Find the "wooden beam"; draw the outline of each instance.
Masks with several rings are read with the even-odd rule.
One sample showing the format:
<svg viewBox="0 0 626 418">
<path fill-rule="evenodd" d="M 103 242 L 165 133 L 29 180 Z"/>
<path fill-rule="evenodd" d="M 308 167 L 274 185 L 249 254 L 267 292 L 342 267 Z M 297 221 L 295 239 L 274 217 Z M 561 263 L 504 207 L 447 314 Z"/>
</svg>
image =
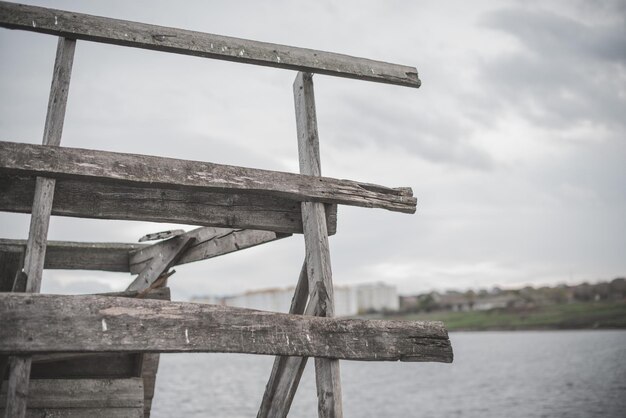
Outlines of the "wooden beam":
<svg viewBox="0 0 626 418">
<path fill-rule="evenodd" d="M 285 233 L 302 233 L 301 204 L 292 200 L 270 196 L 247 194 L 238 194 L 129 186 L 98 182 L 57 179 L 52 210 L 52 215 L 86 218 L 132 220 L 186 224 L 191 225 L 266 230 Z M 31 213 L 36 179 L 32 177 L 19 177 L 0 174 L 0 211 Z M 327 219 L 329 234 L 335 234 L 337 225 L 337 205 L 327 205 Z"/>
<path fill-rule="evenodd" d="M 141 408 L 39 408 L 33 409 L 29 408 L 26 414 L 26 418 L 83 418 L 87 417 L 92 418 L 148 418 L 144 414 L 144 410 Z M 0 409 L 0 413 L 2 413 L 3 409 Z"/>
<path fill-rule="evenodd" d="M 184 236 L 189 237 L 195 240 L 181 255 L 174 265 L 178 265 L 216 257 L 269 242 L 289 236 L 268 231 L 246 230 L 236 230 L 228 228 L 219 228 L 205 227 L 186 232 Z M 142 247 L 130 253 L 130 273 L 135 274 L 141 273 L 154 258 L 165 251 L 166 247 L 170 246 L 168 240 L 151 245 Z"/>
<path fill-rule="evenodd" d="M 0 315 L 6 324 L 0 327 L 0 353 L 112 352 L 220 352 L 318 357 L 354 360 L 383 361 L 423 361 L 452 362 L 452 352 L 447 333 L 442 323 L 387 320 L 342 319 L 284 314 L 205 304 L 100 296 L 76 296 L 5 293 L 0 295 Z"/>
<path fill-rule="evenodd" d="M 309 310 L 314 312 L 319 309 L 318 304 L 324 304 L 324 316 L 334 317 L 334 304 L 332 276 L 328 236 L 325 219 L 325 206 L 317 202 L 302 202 L 302 210 L 307 269 L 310 291 L 321 286 L 326 291 L 318 295 L 318 301 L 312 299 L 308 302 L 311 306 Z M 314 93 L 312 74 L 299 72 L 294 82 L 293 86 L 298 142 L 300 173 L 321 178 L 321 165 Z M 316 358 L 315 363 L 318 404 L 318 417 L 323 418 L 339 418 L 343 417 L 339 362 L 337 359 Z M 295 393 L 298 382 L 288 384 L 294 386 L 292 397 Z M 292 377 L 298 377 L 295 373 Z M 298 366 L 303 369 L 304 365 Z"/>
<path fill-rule="evenodd" d="M 344 77 L 411 87 L 420 87 L 420 81 L 415 67 L 393 64 L 340 54 L 255 41 L 198 32 L 101 17 L 66 11 L 4 2 L 0 2 L 0 26 L 90 41 L 222 60 Z"/>
<path fill-rule="evenodd" d="M 65 269 L 96 270 L 116 272 L 129 272 L 129 253 L 146 246 L 145 244 L 111 243 L 92 243 L 57 241 L 47 241 L 44 269 Z M 26 240 L 18 240 L 0 239 L 0 258 L 22 253 L 26 246 Z"/>
<path fill-rule="evenodd" d="M 55 179 L 37 176 L 31 214 L 28 240 L 25 252 L 23 270 L 27 279 L 25 292 L 40 292 L 45 255 L 48 229 L 54 193 Z M 52 148 L 57 148 L 60 143 L 66 107 L 76 42 L 75 40 L 59 37 L 58 42 L 43 137 L 43 145 Z M 26 411 L 26 403 L 31 365 L 31 357 L 16 356 L 10 359 L 11 366 L 5 413 L 7 417 L 24 418 Z"/>
<path fill-rule="evenodd" d="M 9 377 L 6 386 L 6 396 L 0 399 L 0 405 L 6 405 L 4 413 L 4 418 L 24 417 L 26 413 L 27 402 L 29 394 L 29 381 L 31 366 L 31 356 L 23 356 L 13 355 L 9 357 Z M 7 325 L 3 323 L 3 328 Z"/>
<path fill-rule="evenodd" d="M 4 252 L 0 251 L 0 292 L 23 291 L 25 287 L 26 281 L 19 278 L 18 273 L 21 277 L 24 273 L 22 271 L 23 260 L 25 245 L 25 241 L 23 246 L 12 252 Z M 0 355 L 0 385 L 4 378 L 9 362 L 9 357 L 6 355 Z M 0 324 L 2 323 L 2 319 L 0 319 Z M 3 405 L 1 402 L 0 407 Z"/>
<path fill-rule="evenodd" d="M 159 249 L 150 260 L 135 279 L 128 287 L 125 291 L 144 291 L 152 286 L 162 275 L 167 273 L 180 257 L 195 241 L 194 237 L 186 235 L 181 235 L 163 242 L 159 244 Z"/>
<path fill-rule="evenodd" d="M 289 411 L 297 387 L 305 367 L 307 358 L 286 356 L 277 356 L 274 361 L 272 369 L 262 400 L 261 405 L 257 414 L 257 418 L 286 416 L 279 411 Z M 304 313 L 309 295 L 308 288 L 308 280 L 306 262 L 304 262 L 300 273 L 292 301 L 290 306 L 289 313 L 299 315 Z M 295 374 L 286 378 L 285 374 Z M 296 381 L 295 385 L 289 383 Z"/>
<path fill-rule="evenodd" d="M 133 274 L 139 274 L 164 244 L 92 243 L 57 241 L 47 241 L 44 269 L 63 269 L 94 270 L 117 272 L 129 272 Z M 246 230 L 235 230 L 227 228 L 201 228 L 187 232 L 190 236 L 194 236 L 198 241 L 192 245 L 173 266 L 211 258 L 223 255 L 290 236 L 290 234 L 277 233 L 268 231 Z M 26 244 L 26 240 L 20 240 L 0 239 L 0 261 L 5 260 L 0 266 L 2 284 L 6 280 L 6 291 L 10 291 L 17 271 L 17 264 L 9 269 L 11 262 L 21 262 Z"/>
<path fill-rule="evenodd" d="M 392 188 L 353 181 L 217 164 L 160 157 L 61 147 L 55 147 L 9 142 L 0 142 L 0 173 L 28 176 L 41 176 L 113 183 L 154 188 L 168 188 L 211 191 L 226 193 L 241 193 L 264 194 L 299 201 L 308 201 L 380 208 L 407 213 L 415 213 L 416 201 L 409 188 Z"/>
<path fill-rule="evenodd" d="M 31 391 L 29 395 L 29 408 L 37 409 L 44 408 L 71 408 L 75 409 L 88 408 L 141 408 L 143 413 L 143 383 L 141 378 L 127 378 L 125 379 L 33 379 L 31 383 Z M 0 400 L 6 400 L 6 395 L 4 391 L 0 396 Z"/>
</svg>

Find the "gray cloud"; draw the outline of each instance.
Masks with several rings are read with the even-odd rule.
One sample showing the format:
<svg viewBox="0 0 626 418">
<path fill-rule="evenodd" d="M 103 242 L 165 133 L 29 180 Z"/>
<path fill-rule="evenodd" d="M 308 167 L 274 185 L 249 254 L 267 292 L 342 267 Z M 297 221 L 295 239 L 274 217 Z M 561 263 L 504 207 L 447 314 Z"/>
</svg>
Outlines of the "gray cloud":
<svg viewBox="0 0 626 418">
<path fill-rule="evenodd" d="M 500 107 L 512 108 L 538 123 L 556 130 L 585 122 L 611 127 L 625 127 L 626 97 L 621 93 L 626 77 L 626 26 L 623 19 L 619 22 L 609 21 L 588 24 L 551 11 L 530 10 L 519 8 L 507 8 L 486 14 L 482 20 L 483 26 L 495 30 L 494 34 L 510 35 L 521 44 L 521 50 L 500 55 L 485 62 L 482 77 L 483 84 L 488 87 L 489 96 L 483 97 L 483 105 L 489 109 Z"/>
</svg>

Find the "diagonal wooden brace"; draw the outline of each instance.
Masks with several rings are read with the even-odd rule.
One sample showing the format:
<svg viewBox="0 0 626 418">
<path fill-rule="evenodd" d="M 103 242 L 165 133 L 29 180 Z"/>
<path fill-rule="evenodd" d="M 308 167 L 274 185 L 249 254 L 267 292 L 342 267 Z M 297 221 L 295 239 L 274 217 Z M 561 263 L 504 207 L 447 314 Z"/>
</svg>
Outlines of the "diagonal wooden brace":
<svg viewBox="0 0 626 418">
<path fill-rule="evenodd" d="M 180 235 L 161 243 L 155 244 L 160 246 L 159 251 L 150 262 L 127 288 L 126 291 L 142 291 L 150 288 L 162 275 L 167 274 L 168 271 L 191 245 L 195 242 L 195 238 L 187 235 Z"/>
</svg>

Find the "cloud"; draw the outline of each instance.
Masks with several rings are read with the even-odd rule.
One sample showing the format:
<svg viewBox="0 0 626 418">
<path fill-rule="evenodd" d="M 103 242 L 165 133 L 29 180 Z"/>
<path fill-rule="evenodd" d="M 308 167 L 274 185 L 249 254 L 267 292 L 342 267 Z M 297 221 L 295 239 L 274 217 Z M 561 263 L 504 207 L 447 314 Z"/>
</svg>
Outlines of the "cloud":
<svg viewBox="0 0 626 418">
<path fill-rule="evenodd" d="M 480 20 L 483 26 L 494 31 L 494 35 L 511 37 L 518 42 L 518 47 L 485 61 L 481 78 L 488 91 L 483 104 L 488 110 L 513 109 L 536 123 L 555 130 L 574 127 L 585 123 L 622 129 L 626 126 L 626 91 L 624 87 L 626 80 L 626 26 L 623 19 L 618 22 L 609 20 L 586 23 L 555 11 L 517 8 L 503 8 L 487 14 Z"/>
</svg>

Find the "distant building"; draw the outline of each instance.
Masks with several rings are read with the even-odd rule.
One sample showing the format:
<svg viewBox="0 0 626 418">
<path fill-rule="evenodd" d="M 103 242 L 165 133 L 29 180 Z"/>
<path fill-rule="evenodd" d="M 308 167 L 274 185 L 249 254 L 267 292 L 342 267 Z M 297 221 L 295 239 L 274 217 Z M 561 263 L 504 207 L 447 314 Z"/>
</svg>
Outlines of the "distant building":
<svg viewBox="0 0 626 418">
<path fill-rule="evenodd" d="M 400 302 L 396 287 L 380 282 L 376 283 L 362 284 L 355 287 L 357 298 L 357 313 L 364 313 L 372 310 L 378 312 L 385 311 L 398 311 L 400 307 Z"/>
<path fill-rule="evenodd" d="M 350 316 L 375 311 L 397 311 L 399 307 L 399 299 L 396 287 L 382 283 L 372 283 L 352 286 L 334 286 L 335 316 Z M 194 297 L 191 301 L 277 312 L 288 312 L 295 289 L 291 288 L 283 288 L 265 289 L 250 291 L 237 295 L 220 297 L 210 296 Z"/>
</svg>

